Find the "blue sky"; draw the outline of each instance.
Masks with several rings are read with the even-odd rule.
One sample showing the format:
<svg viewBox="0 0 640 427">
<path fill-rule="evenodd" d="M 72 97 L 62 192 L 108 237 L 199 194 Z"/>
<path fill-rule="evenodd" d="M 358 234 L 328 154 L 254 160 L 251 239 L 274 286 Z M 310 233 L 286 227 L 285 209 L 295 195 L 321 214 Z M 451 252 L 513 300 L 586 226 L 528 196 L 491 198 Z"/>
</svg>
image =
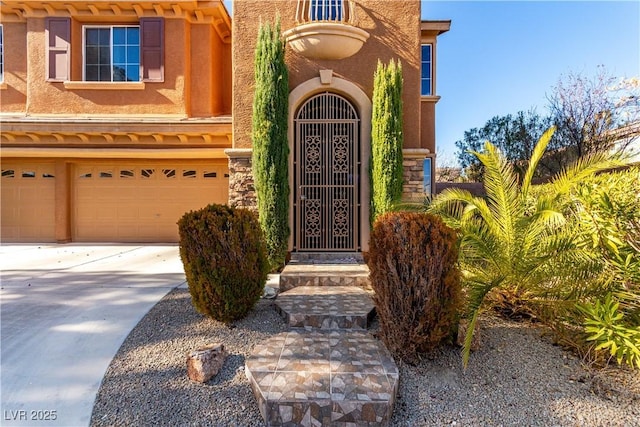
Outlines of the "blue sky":
<svg viewBox="0 0 640 427">
<path fill-rule="evenodd" d="M 455 141 L 463 138 L 464 131 L 474 127 L 479 127 L 492 117 L 535 108 L 538 113 L 546 115 L 546 97 L 561 75 L 572 72 L 587 75 L 595 74 L 599 65 L 604 65 L 611 74 L 621 77 L 640 76 L 640 1 L 463 1 L 422 1 L 422 19 L 452 19 L 451 30 L 439 37 L 438 44 L 437 94 L 442 97 L 436 109 L 436 133 L 439 164 L 452 164 L 456 162 Z M 231 11 L 230 1 L 225 1 L 227 8 Z"/>
<path fill-rule="evenodd" d="M 436 120 L 438 159 L 440 164 L 456 162 L 454 142 L 463 138 L 464 130 L 482 126 L 494 115 L 503 115 L 533 108 L 540 114 L 546 114 L 546 98 L 561 75 L 576 71 L 590 76 L 596 74 L 598 65 L 603 65 L 611 74 L 621 77 L 640 76 L 640 2 L 636 1 L 519 1 L 515 2 L 495 1 L 422 1 L 422 19 L 452 19 L 451 30 L 438 38 L 437 94 L 442 97 L 437 105 Z"/>
</svg>

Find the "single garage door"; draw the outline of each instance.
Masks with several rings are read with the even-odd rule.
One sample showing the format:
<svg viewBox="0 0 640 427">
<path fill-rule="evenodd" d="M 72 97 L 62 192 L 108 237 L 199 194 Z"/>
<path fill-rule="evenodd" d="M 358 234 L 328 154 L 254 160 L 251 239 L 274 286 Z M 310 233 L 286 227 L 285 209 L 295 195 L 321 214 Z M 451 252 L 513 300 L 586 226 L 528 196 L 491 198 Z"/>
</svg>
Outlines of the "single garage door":
<svg viewBox="0 0 640 427">
<path fill-rule="evenodd" d="M 75 198 L 74 219 L 74 241 L 153 242 L 178 242 L 177 222 L 185 212 L 203 207 L 211 203 L 227 203 L 228 195 L 228 163 L 223 160 L 213 163 L 192 163 L 181 160 L 173 162 L 153 162 L 118 164 L 78 164 L 75 169 L 74 186 Z"/>
<path fill-rule="evenodd" d="M 15 163 L 2 161 L 0 189 L 1 195 L 1 237 L 3 242 L 55 242 L 55 166 L 51 163 Z"/>
</svg>

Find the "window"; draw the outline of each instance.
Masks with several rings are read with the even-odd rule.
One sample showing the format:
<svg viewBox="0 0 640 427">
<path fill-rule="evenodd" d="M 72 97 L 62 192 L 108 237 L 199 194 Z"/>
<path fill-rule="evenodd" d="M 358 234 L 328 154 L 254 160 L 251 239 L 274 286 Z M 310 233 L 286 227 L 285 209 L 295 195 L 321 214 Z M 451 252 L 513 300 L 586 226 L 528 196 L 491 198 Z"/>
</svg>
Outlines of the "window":
<svg viewBox="0 0 640 427">
<path fill-rule="evenodd" d="M 115 26 L 111 27 L 85 27 L 84 42 L 84 81 L 105 81 L 109 82 L 124 81 L 135 82 L 140 81 L 140 26 Z"/>
<path fill-rule="evenodd" d="M 432 79 L 432 44 L 425 44 L 421 46 L 421 96 L 429 96 L 433 94 Z"/>
<path fill-rule="evenodd" d="M 164 82 L 164 19 L 154 17 L 140 18 L 139 25 L 87 25 L 83 27 L 82 40 L 71 41 L 71 18 L 52 17 L 46 19 L 46 75 L 48 81 L 67 82 L 71 80 L 71 48 L 80 49 L 83 57 L 81 73 L 77 70 L 83 81 L 100 82 Z"/>
<path fill-rule="evenodd" d="M 0 25 L 0 82 L 4 82 L 4 52 L 3 33 L 3 27 L 4 26 Z"/>
<path fill-rule="evenodd" d="M 423 189 L 424 193 L 428 195 L 432 194 L 431 176 L 432 176 L 432 158 L 425 158 L 423 162 Z"/>
<path fill-rule="evenodd" d="M 343 0 L 312 0 L 310 7 L 310 15 L 312 21 L 342 21 L 342 6 Z"/>
</svg>

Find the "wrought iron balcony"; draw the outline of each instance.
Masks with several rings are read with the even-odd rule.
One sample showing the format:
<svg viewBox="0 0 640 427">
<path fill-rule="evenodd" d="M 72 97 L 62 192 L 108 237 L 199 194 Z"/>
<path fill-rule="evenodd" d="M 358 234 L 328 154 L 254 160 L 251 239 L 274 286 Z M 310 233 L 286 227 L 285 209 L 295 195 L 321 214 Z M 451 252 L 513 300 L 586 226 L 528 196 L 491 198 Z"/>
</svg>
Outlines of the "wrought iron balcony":
<svg viewBox="0 0 640 427">
<path fill-rule="evenodd" d="M 366 31 L 356 26 L 356 2 L 352 0 L 298 0 L 296 11 L 296 26 L 284 32 L 284 36 L 293 50 L 309 58 L 318 59 L 344 59 L 357 53 L 370 36 Z"/>
<path fill-rule="evenodd" d="M 299 0 L 296 12 L 296 22 L 301 24 L 313 22 L 332 22 L 353 25 L 355 24 L 355 2 L 352 0 Z"/>
</svg>

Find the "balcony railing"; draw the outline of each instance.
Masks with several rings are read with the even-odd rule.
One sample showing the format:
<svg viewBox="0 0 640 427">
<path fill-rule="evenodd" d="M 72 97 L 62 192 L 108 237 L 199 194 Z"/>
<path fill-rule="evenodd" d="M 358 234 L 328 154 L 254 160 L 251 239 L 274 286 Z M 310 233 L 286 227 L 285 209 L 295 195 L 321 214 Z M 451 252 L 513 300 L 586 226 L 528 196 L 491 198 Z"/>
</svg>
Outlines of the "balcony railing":
<svg viewBox="0 0 640 427">
<path fill-rule="evenodd" d="M 321 22 L 340 23 L 344 24 L 355 25 L 355 1 L 351 0 L 299 0 L 297 5 L 296 14 L 296 23 L 301 24 L 316 22 Z"/>
</svg>

